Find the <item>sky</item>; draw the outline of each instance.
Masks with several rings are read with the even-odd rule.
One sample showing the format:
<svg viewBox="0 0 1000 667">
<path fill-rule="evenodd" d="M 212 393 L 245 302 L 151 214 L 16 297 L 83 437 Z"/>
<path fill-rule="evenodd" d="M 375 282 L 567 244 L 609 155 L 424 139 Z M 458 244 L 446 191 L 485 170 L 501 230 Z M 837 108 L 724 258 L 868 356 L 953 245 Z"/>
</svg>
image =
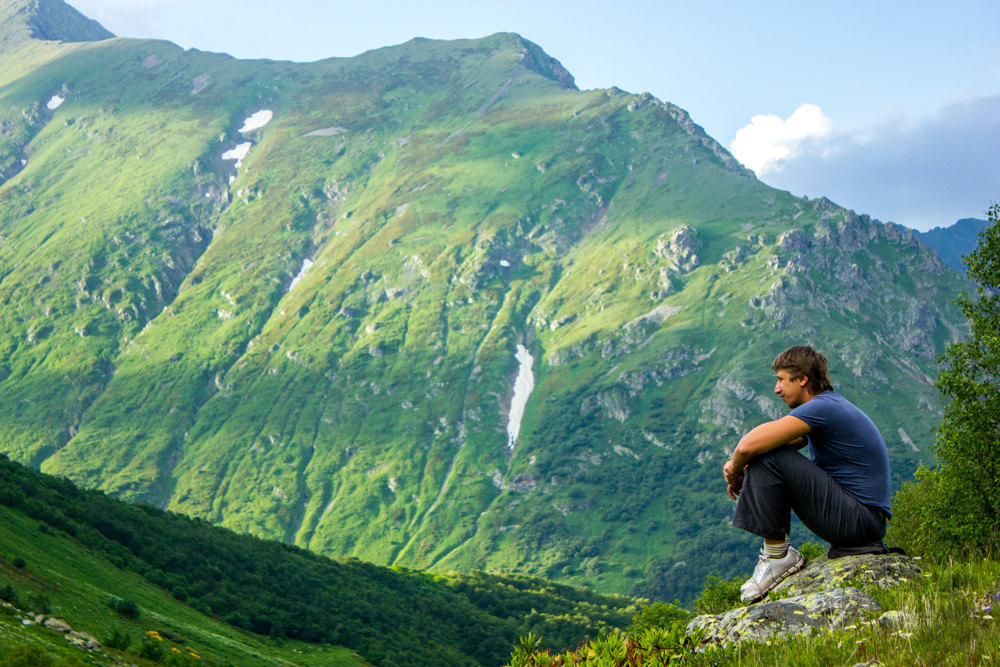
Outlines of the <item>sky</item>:
<svg viewBox="0 0 1000 667">
<path fill-rule="evenodd" d="M 985 210 L 1000 197 L 1000 2 L 994 0 L 882 1 L 672 0 L 321 0 L 67 0 L 71 5 L 120 37 L 167 39 L 185 48 L 227 53 L 236 57 L 309 62 L 331 57 L 346 57 L 420 37 L 435 39 L 478 38 L 498 32 L 515 32 L 538 44 L 572 73 L 581 89 L 618 87 L 633 93 L 646 92 L 679 106 L 770 186 L 812 198 L 825 196 L 844 207 L 924 231 L 968 217 L 985 218 Z"/>
</svg>

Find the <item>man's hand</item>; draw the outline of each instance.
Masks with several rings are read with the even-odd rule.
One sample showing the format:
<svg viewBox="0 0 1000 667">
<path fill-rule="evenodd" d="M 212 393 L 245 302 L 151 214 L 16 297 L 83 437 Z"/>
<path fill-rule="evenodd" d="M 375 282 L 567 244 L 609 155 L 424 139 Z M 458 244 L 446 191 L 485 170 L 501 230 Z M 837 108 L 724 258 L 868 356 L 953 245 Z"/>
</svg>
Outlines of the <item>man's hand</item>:
<svg viewBox="0 0 1000 667">
<path fill-rule="evenodd" d="M 743 471 L 737 472 L 734 471 L 732 460 L 726 462 L 723 468 L 723 474 L 727 484 L 727 492 L 733 500 L 736 500 L 742 488 L 744 477 Z"/>
</svg>

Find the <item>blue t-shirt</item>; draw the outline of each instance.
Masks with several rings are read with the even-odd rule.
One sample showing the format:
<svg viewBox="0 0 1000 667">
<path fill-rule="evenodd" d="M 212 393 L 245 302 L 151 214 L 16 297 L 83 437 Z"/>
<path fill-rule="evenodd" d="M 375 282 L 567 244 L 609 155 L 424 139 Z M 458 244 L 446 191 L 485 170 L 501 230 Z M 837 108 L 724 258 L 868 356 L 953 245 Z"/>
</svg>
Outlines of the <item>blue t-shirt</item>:
<svg viewBox="0 0 1000 667">
<path fill-rule="evenodd" d="M 807 436 L 811 460 L 861 503 L 890 513 L 890 499 L 892 487 L 888 450 L 879 430 L 867 415 L 836 392 L 824 391 L 789 413 L 810 426 L 812 430 Z"/>
</svg>

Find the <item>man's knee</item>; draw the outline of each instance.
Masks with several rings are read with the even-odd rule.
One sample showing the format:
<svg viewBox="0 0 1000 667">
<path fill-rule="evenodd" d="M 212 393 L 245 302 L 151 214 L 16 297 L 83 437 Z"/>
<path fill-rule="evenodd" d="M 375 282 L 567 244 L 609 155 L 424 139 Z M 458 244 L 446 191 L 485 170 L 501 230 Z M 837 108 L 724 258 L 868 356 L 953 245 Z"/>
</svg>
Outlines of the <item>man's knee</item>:
<svg viewBox="0 0 1000 667">
<path fill-rule="evenodd" d="M 784 480 L 786 471 L 796 464 L 809 461 L 801 456 L 798 451 L 787 445 L 783 445 L 774 449 L 756 456 L 748 463 L 744 473 L 745 484 L 749 483 L 755 486 L 769 486 L 779 484 Z"/>
</svg>

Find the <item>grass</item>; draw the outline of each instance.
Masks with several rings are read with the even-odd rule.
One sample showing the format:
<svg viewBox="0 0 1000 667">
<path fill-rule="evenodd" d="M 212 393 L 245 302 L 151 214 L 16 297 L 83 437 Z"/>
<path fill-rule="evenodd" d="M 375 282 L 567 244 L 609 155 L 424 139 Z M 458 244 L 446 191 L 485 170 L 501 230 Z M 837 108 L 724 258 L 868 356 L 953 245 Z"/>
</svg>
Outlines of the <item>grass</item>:
<svg viewBox="0 0 1000 667">
<path fill-rule="evenodd" d="M 900 611 L 905 619 L 900 626 L 885 627 L 878 622 L 878 614 L 874 614 L 846 628 L 805 637 L 728 648 L 724 650 L 707 652 L 690 665 L 762 665 L 795 664 L 811 666 L 864 663 L 874 659 L 887 666 L 974 665 L 991 664 L 1000 657 L 1000 632 L 991 612 L 1000 602 L 1000 563 L 991 559 L 969 563 L 950 563 L 940 566 L 925 564 L 923 576 L 918 580 L 887 589 L 866 588 L 885 611 Z"/>
<path fill-rule="evenodd" d="M 1000 608 L 1000 563 L 992 559 L 966 563 L 924 564 L 923 575 L 914 581 L 904 581 L 898 586 L 883 589 L 873 586 L 864 589 L 879 603 L 884 612 L 898 612 L 895 622 L 880 622 L 881 613 L 872 613 L 848 626 L 759 642 L 735 642 L 725 647 L 710 647 L 698 652 L 676 649 L 670 665 L 763 667 L 790 665 L 812 667 L 877 663 L 886 667 L 926 667 L 941 665 L 991 665 L 1000 658 L 1000 632 L 993 611 Z M 642 657 L 616 660 L 598 657 L 619 652 L 624 656 L 622 636 L 611 635 L 599 641 L 584 645 L 577 653 L 582 657 L 593 651 L 590 664 L 600 667 L 610 666 L 645 667 L 663 663 Z M 566 653 L 559 656 L 539 656 L 520 665 L 575 664 Z"/>
<path fill-rule="evenodd" d="M 6 507 L 0 506 L 0 592 L 9 584 L 19 601 L 20 616 L 44 599 L 50 615 L 66 619 L 75 630 L 89 633 L 104 643 L 117 632 L 132 638 L 131 654 L 109 650 L 89 655 L 101 664 L 113 664 L 116 656 L 141 665 L 149 663 L 136 657 L 140 638 L 153 630 L 170 639 L 169 647 L 190 647 L 211 664 L 247 665 L 333 665 L 345 667 L 360 664 L 347 649 L 255 636 L 203 615 L 150 584 L 134 573 L 118 569 L 105 560 L 91 556 L 83 547 L 65 534 L 51 529 Z M 0 654 L 22 647 L 35 647 L 50 655 L 84 657 L 84 652 L 68 645 L 61 634 L 36 626 L 24 626 L 11 609 L 0 609 Z M 108 603 L 114 599 L 136 602 L 140 610 L 138 619 L 115 613 Z"/>
</svg>

